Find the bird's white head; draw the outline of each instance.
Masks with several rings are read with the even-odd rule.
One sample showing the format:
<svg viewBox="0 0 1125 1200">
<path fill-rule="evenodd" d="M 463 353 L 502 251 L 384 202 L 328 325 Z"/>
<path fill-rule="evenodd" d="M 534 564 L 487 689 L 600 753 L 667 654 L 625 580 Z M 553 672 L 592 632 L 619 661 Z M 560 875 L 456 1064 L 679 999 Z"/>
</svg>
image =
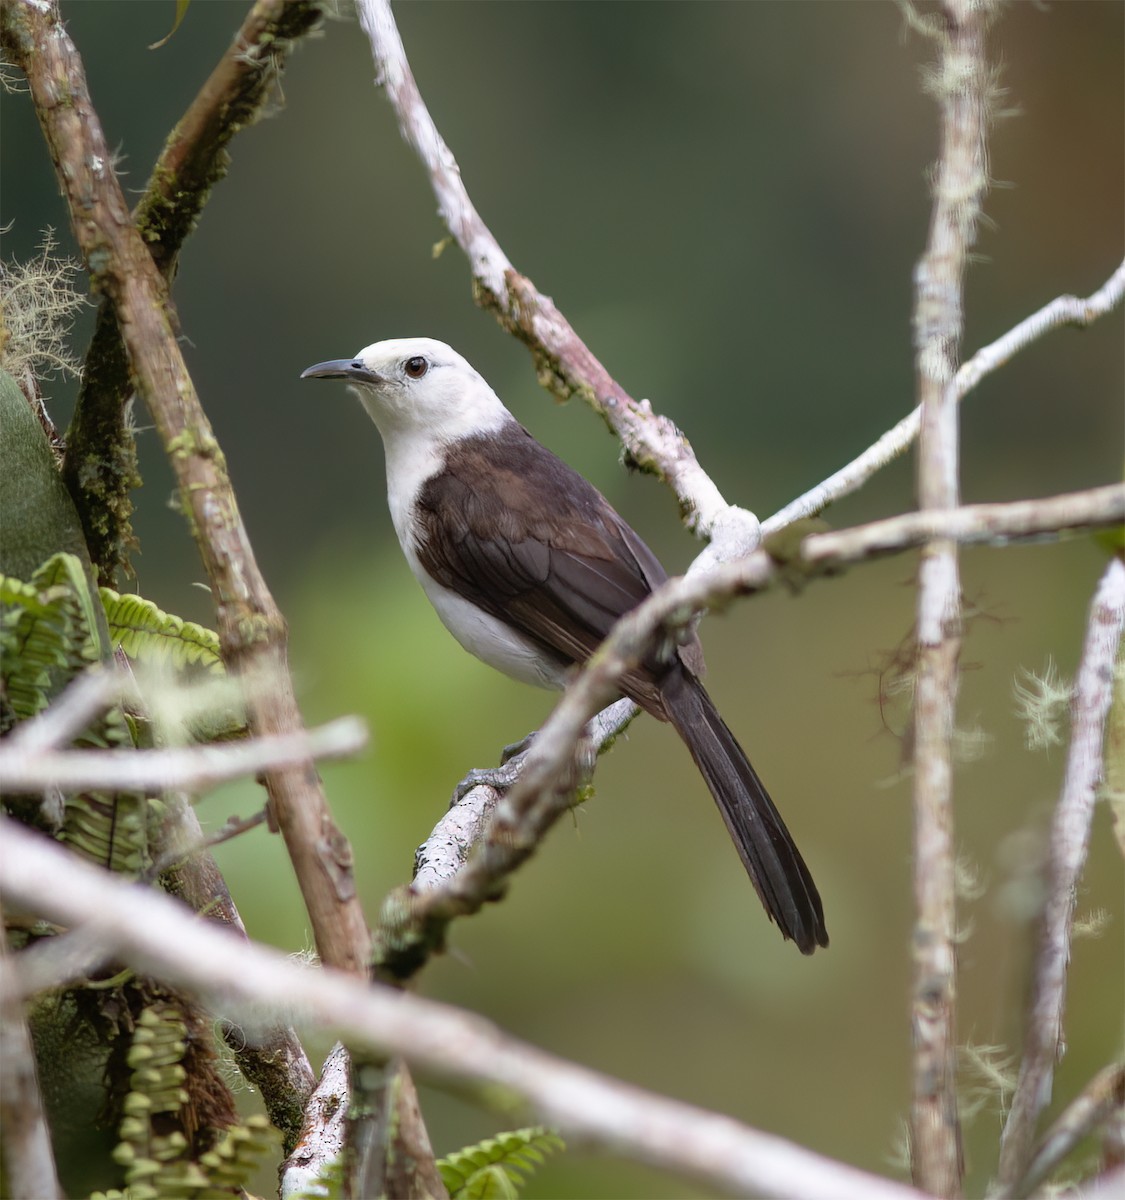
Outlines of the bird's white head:
<svg viewBox="0 0 1125 1200">
<path fill-rule="evenodd" d="M 385 443 L 419 437 L 447 444 L 461 438 L 493 430 L 512 418 L 488 384 L 464 358 L 445 343 L 429 338 L 405 338 L 380 341 L 364 348 L 352 358 L 319 363 L 303 371 L 301 378 L 342 378 L 349 382 L 378 428 Z"/>
</svg>

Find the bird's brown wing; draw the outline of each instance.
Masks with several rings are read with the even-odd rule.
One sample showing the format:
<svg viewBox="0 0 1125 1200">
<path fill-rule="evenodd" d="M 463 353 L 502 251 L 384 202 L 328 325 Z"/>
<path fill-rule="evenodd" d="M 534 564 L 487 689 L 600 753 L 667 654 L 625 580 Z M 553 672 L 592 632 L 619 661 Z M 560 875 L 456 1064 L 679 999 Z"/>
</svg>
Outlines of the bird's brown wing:
<svg viewBox="0 0 1125 1200">
<path fill-rule="evenodd" d="M 514 421 L 498 433 L 460 441 L 448 451 L 444 469 L 425 483 L 416 506 L 416 550 L 422 564 L 439 582 L 520 632 L 564 664 L 583 663 L 606 636 L 617 619 L 643 601 L 667 576 L 656 557 L 592 485 L 532 438 Z M 623 690 L 656 715 L 664 716 L 655 680 L 666 670 L 662 656 L 653 654 L 625 678 Z"/>
</svg>

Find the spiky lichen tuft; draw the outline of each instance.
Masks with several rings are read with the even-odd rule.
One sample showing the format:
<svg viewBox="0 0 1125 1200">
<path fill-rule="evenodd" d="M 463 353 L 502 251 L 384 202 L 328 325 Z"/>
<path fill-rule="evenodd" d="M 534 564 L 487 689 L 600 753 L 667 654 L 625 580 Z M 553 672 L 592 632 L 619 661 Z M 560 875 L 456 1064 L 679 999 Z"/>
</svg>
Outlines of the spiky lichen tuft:
<svg viewBox="0 0 1125 1200">
<path fill-rule="evenodd" d="M 1072 684 L 1062 679 L 1053 660 L 1049 660 L 1041 676 L 1023 668 L 1012 685 L 1017 715 L 1024 724 L 1027 747 L 1032 750 L 1047 750 L 1052 746 L 1062 744 L 1061 726 L 1068 712 L 1072 691 Z"/>
<path fill-rule="evenodd" d="M 77 262 L 57 256 L 57 242 L 53 229 L 43 231 L 37 254 L 26 262 L 0 263 L 0 362 L 23 386 L 28 376 L 41 380 L 62 374 L 78 375 L 81 363 L 70 347 L 68 339 L 76 314 L 89 301 L 73 287 L 79 268 Z"/>
</svg>

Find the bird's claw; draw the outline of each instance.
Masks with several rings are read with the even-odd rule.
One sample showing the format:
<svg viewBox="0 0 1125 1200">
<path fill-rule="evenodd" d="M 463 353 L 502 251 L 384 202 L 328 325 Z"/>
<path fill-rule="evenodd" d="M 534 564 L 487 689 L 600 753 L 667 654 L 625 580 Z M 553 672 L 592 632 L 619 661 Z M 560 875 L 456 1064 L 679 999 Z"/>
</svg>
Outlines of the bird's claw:
<svg viewBox="0 0 1125 1200">
<path fill-rule="evenodd" d="M 451 807 L 463 800 L 466 795 L 478 786 L 489 786 L 502 793 L 507 791 L 519 777 L 524 760 L 530 748 L 534 732 L 521 741 L 505 747 L 502 752 L 501 763 L 498 767 L 471 769 L 456 786 L 450 803 Z"/>
</svg>

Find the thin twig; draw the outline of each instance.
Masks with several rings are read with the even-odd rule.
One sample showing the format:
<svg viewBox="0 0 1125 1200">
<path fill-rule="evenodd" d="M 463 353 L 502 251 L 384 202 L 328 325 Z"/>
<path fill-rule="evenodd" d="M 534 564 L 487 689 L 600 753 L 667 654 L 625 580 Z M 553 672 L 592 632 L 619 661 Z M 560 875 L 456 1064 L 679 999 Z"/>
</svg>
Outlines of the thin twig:
<svg viewBox="0 0 1125 1200">
<path fill-rule="evenodd" d="M 536 737 L 504 802 L 496 806 L 491 788 L 474 789 L 449 818 L 453 828 L 441 821 L 423 847 L 426 859 L 414 884 L 394 891 L 386 898 L 374 931 L 374 961 L 385 979 L 404 979 L 416 972 L 442 943 L 450 921 L 475 912 L 501 892 L 507 877 L 527 859 L 550 827 L 569 808 L 576 748 L 587 731 L 587 722 L 616 696 L 620 676 L 667 633 L 691 623 L 700 613 L 735 597 L 761 591 L 795 568 L 778 562 L 763 549 L 741 559 L 665 582 L 646 602 L 620 620 L 584 669 L 577 674 Z M 810 565 L 801 575 L 817 578 L 838 565 L 922 544 L 933 535 L 983 542 L 1042 535 L 1056 526 L 1081 528 L 1080 515 L 1094 526 L 1115 523 L 1125 512 L 1125 484 L 1107 488 L 1005 505 L 980 505 L 954 511 L 910 514 L 855 529 L 807 536 L 796 555 Z M 625 707 L 608 715 L 605 727 L 594 726 L 595 739 L 614 735 L 631 711 Z M 484 833 L 466 853 L 466 842 L 480 826 Z"/>
<path fill-rule="evenodd" d="M 197 396 L 168 316 L 172 309 L 167 286 L 131 218 L 100 123 L 91 103 L 81 58 L 60 19 L 56 4 L 11 0 L 0 8 L 0 37 L 11 60 L 23 70 L 71 214 L 72 224 L 94 286 L 113 302 L 138 391 L 151 413 L 177 479 L 180 499 L 200 551 L 216 606 L 221 643 L 227 668 L 244 683 L 250 728 L 258 736 L 293 733 L 302 727 L 287 663 L 286 624 L 257 566 L 219 446 Z M 320 779 L 304 765 L 266 772 L 272 812 L 285 839 L 306 904 L 318 949 L 325 962 L 359 973 L 366 971 L 369 937 L 355 889 L 350 848 L 333 822 Z"/>
<path fill-rule="evenodd" d="M 5 1195 L 14 1200 L 62 1200 L 63 1194 L 57 1175 L 50 1134 L 38 1084 L 35 1055 L 21 997 L 10 981 L 16 974 L 0 920 L 0 1034 L 0 1138 L 7 1189 Z"/>
<path fill-rule="evenodd" d="M 488 1105 L 531 1107 L 541 1120 L 576 1139 L 741 1195 L 814 1200 L 920 1200 L 914 1190 L 829 1159 L 715 1113 L 655 1095 L 555 1057 L 509 1037 L 482 1018 L 418 996 L 367 984 L 338 972 L 298 967 L 277 951 L 238 939 L 188 914 L 170 898 L 145 889 L 145 922 L 136 921 L 137 889 L 81 861 L 47 839 L 5 820 L 0 823 L 0 894 L 21 907 L 66 925 L 86 925 L 111 954 L 144 972 L 199 993 L 215 1010 L 248 1022 L 282 1014 L 339 1034 L 345 1042 L 367 1045 L 386 1054 L 400 1053 L 431 1079 L 470 1090 Z"/>
<path fill-rule="evenodd" d="M 1112 1115 L 1125 1109 L 1125 1064 L 1117 1063 L 1103 1068 L 1064 1110 L 1042 1137 L 1025 1173 L 1010 1193 L 996 1192 L 996 1196 L 1011 1195 L 1015 1197 L 1027 1197 L 1075 1148 L 1082 1141 L 1100 1128 Z"/>
<path fill-rule="evenodd" d="M 1125 293 L 1125 263 L 1121 263 L 1100 289 L 1087 298 L 1060 296 L 975 353 L 958 371 L 955 380 L 955 392 L 958 402 L 985 376 L 1006 363 L 1017 353 L 1050 331 L 1065 325 L 1087 326 L 1120 304 Z M 819 514 L 831 504 L 856 491 L 880 470 L 905 452 L 917 438 L 921 423 L 921 410 L 919 406 L 848 464 L 762 522 L 762 537 L 770 536 L 796 521 Z"/>
<path fill-rule="evenodd" d="M 189 859 L 200 852 L 208 850 L 233 839 L 268 821 L 268 809 L 263 808 L 246 817 L 232 816 L 219 828 L 208 834 L 200 833 L 196 839 L 171 846 L 150 866 L 143 876 L 148 880 L 155 879 L 175 865 Z"/>
<path fill-rule="evenodd" d="M 979 351 L 957 371 L 956 386 L 959 399 L 976 386 L 983 377 L 1004 365 L 1018 352 L 1048 332 L 1065 325 L 1086 327 L 1121 303 L 1125 290 L 1125 262 L 1122 262 L 1097 292 L 1083 299 L 1070 295 L 1059 296 L 1039 310 L 1019 323 L 1001 337 Z"/>
<path fill-rule="evenodd" d="M 1125 562 L 1113 558 L 1102 577 L 1092 602 L 1083 651 L 1071 701 L 1072 733 L 1062 791 L 1051 822 L 1047 876 L 1048 891 L 1043 913 L 1020 1073 L 1002 1137 L 997 1180 L 1002 1193 L 1009 1193 L 1028 1169 L 1037 1120 L 1050 1099 L 1055 1065 L 1065 1051 L 1063 1022 L 1072 925 L 1079 881 L 1086 860 L 1095 800 L 1104 769 L 1103 742 L 1106 718 L 1112 698 L 1114 666 L 1125 620 Z"/>
<path fill-rule="evenodd" d="M 955 898 L 952 790 L 952 741 L 960 643 L 960 583 L 956 543 L 936 538 L 924 546 L 918 572 L 916 673 L 914 715 L 914 964 L 912 997 L 913 1071 L 910 1122 L 913 1178 L 918 1187 L 944 1198 L 960 1194 L 963 1168 L 956 1096 L 956 1045 Z M 932 84 L 940 109 L 940 148 L 928 245 L 916 269 L 914 326 L 917 385 L 921 414 L 917 471 L 919 510 L 953 510 L 960 504 L 958 403 L 955 379 L 963 325 L 963 276 L 987 179 L 986 136 L 987 67 L 984 42 L 991 6 L 971 0 L 944 0 L 946 27 Z"/>
<path fill-rule="evenodd" d="M 18 723 L 5 738 L 0 749 L 0 762 L 7 753 L 21 754 L 35 759 L 70 742 L 89 727 L 91 723 L 121 698 L 124 682 L 114 670 L 98 667 L 93 667 L 81 673 L 42 713 L 29 720 Z"/>
<path fill-rule="evenodd" d="M 99 790 L 182 790 L 197 794 L 229 780 L 304 764 L 315 758 L 337 758 L 354 754 L 367 744 L 366 724 L 356 717 L 344 717 L 318 728 L 225 743 L 161 749 L 97 750 L 70 750 L 30 753 L 6 739 L 0 746 L 0 785 L 11 791 L 34 792 L 54 786 L 66 791 Z"/>
<path fill-rule="evenodd" d="M 469 260 L 478 302 L 493 311 L 502 325 L 530 347 L 542 383 L 563 399 L 577 393 L 600 413 L 636 463 L 657 473 L 675 492 L 688 527 L 703 537 L 711 536 L 716 520 L 729 509 L 720 492 L 700 466 L 686 438 L 668 418 L 655 414 L 647 401 L 633 400 L 593 355 L 549 297 L 537 291 L 531 281 L 517 272 L 478 213 L 464 186 L 457 163 L 434 124 L 414 80 L 388 0 L 356 0 L 360 19 L 369 37 L 380 83 L 393 107 L 403 136 L 426 166 L 442 219 Z"/>
<path fill-rule="evenodd" d="M 810 535 L 802 544 L 801 559 L 808 564 L 838 566 L 901 551 L 938 538 L 963 544 L 1009 545 L 1028 540 L 1056 537 L 1068 532 L 1116 526 L 1125 520 L 1125 484 L 1115 484 L 1057 496 L 994 504 L 965 505 L 952 510 L 909 513 L 842 530 Z"/>
</svg>

